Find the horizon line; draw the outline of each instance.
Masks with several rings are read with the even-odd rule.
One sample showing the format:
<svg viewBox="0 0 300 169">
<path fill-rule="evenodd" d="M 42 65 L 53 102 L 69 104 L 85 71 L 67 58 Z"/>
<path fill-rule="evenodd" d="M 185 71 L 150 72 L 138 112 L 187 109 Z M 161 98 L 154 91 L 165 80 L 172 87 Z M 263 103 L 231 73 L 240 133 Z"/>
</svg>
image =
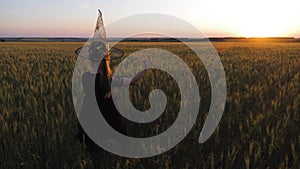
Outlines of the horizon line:
<svg viewBox="0 0 300 169">
<path fill-rule="evenodd" d="M 150 37 L 144 37 L 140 36 L 142 37 L 107 37 L 107 39 L 132 39 L 151 38 L 158 38 L 165 39 L 169 38 L 188 39 L 201 39 L 214 38 L 227 39 L 225 38 L 248 39 L 254 38 L 261 39 L 266 39 L 270 38 L 275 39 L 300 39 L 300 35 L 299 37 L 295 36 L 268 36 L 264 37 L 258 36 L 249 37 L 241 36 L 216 36 L 198 37 L 179 37 L 181 36 L 175 37 L 160 37 L 156 36 Z M 88 39 L 92 37 L 80 36 L 0 36 L 0 38 L 5 39 L 23 39 L 21 38 L 27 39 L 31 39 L 29 38 L 36 39 L 40 39 L 44 38 L 53 39 L 57 38 L 64 39 Z"/>
</svg>

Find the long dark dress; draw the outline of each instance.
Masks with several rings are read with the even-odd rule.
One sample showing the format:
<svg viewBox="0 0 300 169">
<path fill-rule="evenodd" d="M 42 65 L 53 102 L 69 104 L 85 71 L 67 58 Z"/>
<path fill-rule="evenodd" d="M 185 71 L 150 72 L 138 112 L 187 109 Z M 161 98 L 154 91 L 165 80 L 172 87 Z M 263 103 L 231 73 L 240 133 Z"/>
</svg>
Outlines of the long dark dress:
<svg viewBox="0 0 300 169">
<path fill-rule="evenodd" d="M 82 79 L 83 86 L 85 94 L 85 96 L 83 100 L 83 104 L 81 109 L 80 114 L 88 113 L 92 111 L 99 111 L 94 109 L 99 108 L 101 112 L 107 123 L 113 128 L 117 131 L 121 133 L 126 135 L 127 131 L 125 123 L 124 118 L 117 110 L 113 102 L 113 101 L 112 97 L 105 98 L 105 94 L 110 90 L 110 83 L 109 83 L 101 77 L 99 73 L 95 74 L 97 75 L 87 72 L 83 74 Z M 77 136 L 80 142 L 84 142 L 89 151 L 93 151 L 96 149 L 98 149 L 98 145 L 95 144 L 86 133 L 83 129 L 79 122 L 78 124 L 78 132 Z M 91 102 L 96 100 L 93 98 L 96 94 L 96 99 L 98 107 L 91 107 Z M 95 95 L 92 93 L 95 92 Z M 92 86 L 95 85 L 95 87 Z"/>
</svg>

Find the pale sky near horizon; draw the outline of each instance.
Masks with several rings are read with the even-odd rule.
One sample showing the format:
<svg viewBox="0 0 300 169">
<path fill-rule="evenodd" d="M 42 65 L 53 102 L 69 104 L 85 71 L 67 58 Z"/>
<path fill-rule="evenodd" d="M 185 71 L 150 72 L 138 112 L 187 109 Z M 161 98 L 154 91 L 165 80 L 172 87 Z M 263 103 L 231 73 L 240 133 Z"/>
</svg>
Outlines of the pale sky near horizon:
<svg viewBox="0 0 300 169">
<path fill-rule="evenodd" d="M 209 37 L 239 36 L 248 37 L 290 36 L 295 37 L 300 37 L 300 13 L 298 9 L 300 2 L 297 0 L 202 0 L 187 0 L 183 1 L 177 0 L 123 0 L 121 1 L 115 0 L 106 1 L 96 0 L 28 0 L 24 1 L 20 0 L 0 0 L 0 37 L 91 37 L 97 18 L 97 8 L 102 9 L 105 24 L 108 24 L 124 17 L 136 14 L 149 13 L 159 13 L 171 15 L 187 21 Z M 119 30 L 126 30 L 126 25 Z"/>
</svg>

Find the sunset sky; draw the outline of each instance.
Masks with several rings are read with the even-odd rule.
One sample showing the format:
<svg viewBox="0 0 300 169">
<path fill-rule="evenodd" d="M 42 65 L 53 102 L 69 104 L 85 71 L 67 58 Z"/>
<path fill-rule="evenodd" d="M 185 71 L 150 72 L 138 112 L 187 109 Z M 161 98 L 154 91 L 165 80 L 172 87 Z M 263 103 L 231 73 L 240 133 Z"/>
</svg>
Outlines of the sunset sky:
<svg viewBox="0 0 300 169">
<path fill-rule="evenodd" d="M 300 15 L 299 8 L 300 4 L 299 0 L 187 0 L 183 1 L 175 0 L 113 0 L 106 1 L 102 0 L 26 0 L 0 0 L 0 37 L 88 37 L 92 35 L 95 25 L 97 17 L 97 9 L 99 8 L 103 11 L 104 23 L 108 24 L 124 17 L 136 14 L 149 13 L 159 13 L 171 15 L 177 17 L 186 21 L 193 25 L 206 35 L 210 37 L 238 36 L 249 37 L 289 36 L 296 37 L 300 37 Z M 126 30 L 126 25 L 123 25 L 119 32 Z M 116 35 L 110 34 L 108 29 L 108 36 L 114 37 Z"/>
</svg>

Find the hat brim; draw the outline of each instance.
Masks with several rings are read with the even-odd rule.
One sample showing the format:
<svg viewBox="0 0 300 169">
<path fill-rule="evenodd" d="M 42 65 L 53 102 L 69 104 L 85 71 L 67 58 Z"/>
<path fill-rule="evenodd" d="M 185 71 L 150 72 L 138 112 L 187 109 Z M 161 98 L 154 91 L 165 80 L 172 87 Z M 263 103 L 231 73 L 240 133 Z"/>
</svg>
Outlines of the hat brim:
<svg viewBox="0 0 300 169">
<path fill-rule="evenodd" d="M 90 46 L 86 46 L 88 45 L 81 47 L 76 49 L 75 52 L 76 55 L 87 59 L 96 60 L 94 61 L 100 60 L 100 56 L 96 58 L 94 57 L 90 57 L 89 53 L 90 49 L 89 51 Z M 113 60 L 119 59 L 123 57 L 124 56 L 124 52 L 121 50 L 117 48 L 113 47 L 112 46 L 109 50 L 110 54 L 110 59 Z"/>
</svg>

